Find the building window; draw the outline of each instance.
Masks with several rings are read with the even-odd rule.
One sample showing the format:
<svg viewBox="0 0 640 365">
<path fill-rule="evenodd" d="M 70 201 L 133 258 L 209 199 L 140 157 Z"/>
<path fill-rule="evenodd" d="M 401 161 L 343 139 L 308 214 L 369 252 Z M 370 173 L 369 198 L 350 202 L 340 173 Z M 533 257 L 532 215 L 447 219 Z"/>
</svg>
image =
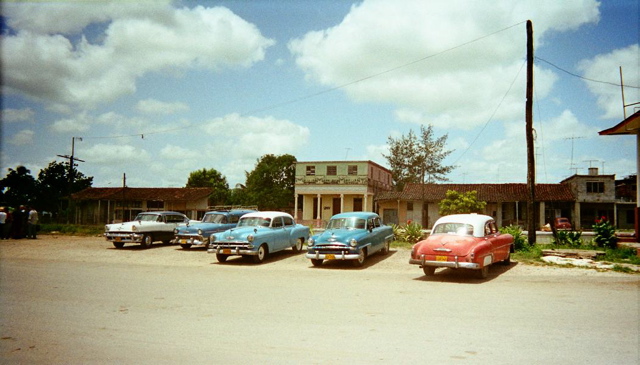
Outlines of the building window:
<svg viewBox="0 0 640 365">
<path fill-rule="evenodd" d="M 604 193 L 604 182 L 591 182 L 587 181 L 586 184 L 587 193 Z"/>
<path fill-rule="evenodd" d="M 363 211 L 363 199 L 361 198 L 354 198 L 353 203 L 353 211 L 357 212 L 358 211 Z"/>
<path fill-rule="evenodd" d="M 331 176 L 336 176 L 337 174 L 337 166 L 333 165 L 331 166 L 327 166 L 326 175 Z"/>
<path fill-rule="evenodd" d="M 356 165 L 348 165 L 348 175 L 357 175 L 358 173 L 358 166 Z"/>
<path fill-rule="evenodd" d="M 407 202 L 407 211 L 413 211 L 413 202 Z"/>
<path fill-rule="evenodd" d="M 315 175 L 315 166 L 306 166 L 306 174 L 307 176 L 311 176 Z"/>
<path fill-rule="evenodd" d="M 164 201 L 150 200 L 151 201 L 147 201 L 147 209 L 164 209 Z"/>
</svg>

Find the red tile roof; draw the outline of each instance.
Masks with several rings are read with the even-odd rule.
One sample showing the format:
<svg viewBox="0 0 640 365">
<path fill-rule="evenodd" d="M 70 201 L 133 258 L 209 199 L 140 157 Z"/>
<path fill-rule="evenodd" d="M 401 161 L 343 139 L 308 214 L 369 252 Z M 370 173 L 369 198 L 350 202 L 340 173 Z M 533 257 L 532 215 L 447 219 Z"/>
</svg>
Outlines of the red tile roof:
<svg viewBox="0 0 640 365">
<path fill-rule="evenodd" d="M 117 200 L 164 201 L 192 201 L 202 199 L 207 197 L 213 192 L 213 188 L 123 188 L 88 188 L 72 195 L 72 198 L 76 200 Z"/>
<path fill-rule="evenodd" d="M 511 184 L 424 184 L 424 200 L 430 202 L 438 202 L 445 198 L 446 192 L 450 190 L 461 192 L 477 191 L 477 196 L 479 200 L 489 202 L 526 202 L 528 199 L 528 191 L 527 184 L 509 183 Z M 535 189 L 535 200 L 547 202 L 568 202 L 575 201 L 575 198 L 567 185 L 561 184 L 536 184 Z M 422 200 L 423 194 L 422 184 L 407 184 L 402 192 L 389 192 L 380 194 L 376 200 Z"/>
</svg>

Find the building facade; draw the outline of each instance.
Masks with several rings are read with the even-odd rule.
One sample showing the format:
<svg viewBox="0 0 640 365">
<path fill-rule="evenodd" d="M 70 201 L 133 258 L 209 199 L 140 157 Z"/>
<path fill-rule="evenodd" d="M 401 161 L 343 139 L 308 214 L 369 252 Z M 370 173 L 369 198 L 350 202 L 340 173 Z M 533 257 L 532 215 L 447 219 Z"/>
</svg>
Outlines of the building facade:
<svg viewBox="0 0 640 365">
<path fill-rule="evenodd" d="M 199 219 L 208 209 L 209 197 L 214 190 L 210 188 L 121 188 L 88 188 L 72 195 L 72 199 L 76 206 L 75 224 L 98 224 L 130 221 L 139 213 L 145 211 L 175 211 L 183 213 L 192 219 Z"/>
<path fill-rule="evenodd" d="M 304 224 L 312 224 L 316 226 L 321 226 L 335 214 L 352 211 L 376 211 L 375 198 L 380 193 L 390 191 L 392 187 L 392 178 L 389 170 L 371 161 L 315 161 L 311 162 L 297 162 L 295 177 L 295 200 L 294 215 L 296 219 Z"/>
</svg>

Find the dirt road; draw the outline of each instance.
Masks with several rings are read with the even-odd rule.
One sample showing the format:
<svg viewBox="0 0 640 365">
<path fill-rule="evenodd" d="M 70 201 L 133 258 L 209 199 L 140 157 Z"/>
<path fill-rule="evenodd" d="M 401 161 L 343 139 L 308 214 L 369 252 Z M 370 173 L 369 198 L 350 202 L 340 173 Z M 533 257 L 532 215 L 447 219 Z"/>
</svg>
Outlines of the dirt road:
<svg viewBox="0 0 640 365">
<path fill-rule="evenodd" d="M 183 250 L 178 246 L 158 245 L 145 251 L 135 246 L 116 249 L 101 238 L 41 236 L 38 240 L 0 241 L 0 363 L 28 363 L 364 363 L 554 363 L 637 364 L 639 359 L 640 278 L 635 275 L 590 270 L 531 266 L 515 263 L 508 267 L 496 266 L 485 281 L 476 280 L 461 272 L 450 270 L 437 271 L 436 276 L 427 279 L 419 268 L 408 264 L 408 251 L 401 250 L 368 259 L 363 268 L 353 268 L 348 263 L 334 262 L 315 269 L 303 255 L 289 252 L 272 255 L 262 266 L 236 259 L 220 265 L 202 249 Z"/>
</svg>

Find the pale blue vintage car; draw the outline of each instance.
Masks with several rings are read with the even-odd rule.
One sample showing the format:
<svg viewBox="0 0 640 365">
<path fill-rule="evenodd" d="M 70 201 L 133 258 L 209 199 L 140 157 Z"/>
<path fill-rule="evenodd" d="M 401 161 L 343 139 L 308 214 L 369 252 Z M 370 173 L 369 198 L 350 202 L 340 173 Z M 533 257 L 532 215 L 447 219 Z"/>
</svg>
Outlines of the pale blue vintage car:
<svg viewBox="0 0 640 365">
<path fill-rule="evenodd" d="M 304 243 L 309 240 L 310 228 L 303 225 L 296 224 L 292 216 L 286 213 L 269 211 L 271 212 L 256 212 L 245 214 L 240 220 L 237 227 L 210 235 L 208 253 L 215 253 L 218 262 L 225 262 L 229 256 L 238 255 L 252 258 L 255 263 L 262 263 L 268 254 L 290 248 L 295 252 L 301 251 Z"/>
<path fill-rule="evenodd" d="M 223 210 L 207 212 L 199 223 L 189 223 L 176 227 L 174 231 L 174 238 L 173 243 L 180 244 L 183 249 L 188 249 L 192 246 L 204 246 L 208 245 L 211 234 L 224 231 L 228 229 L 236 227 L 241 217 L 248 213 L 255 212 L 255 210 L 243 209 L 234 209 L 230 210 Z"/>
<path fill-rule="evenodd" d="M 308 251 L 305 257 L 311 260 L 313 266 L 321 266 L 324 260 L 352 260 L 354 266 L 362 266 L 366 257 L 378 252 L 386 255 L 389 251 L 389 247 L 394 238 L 392 227 L 383 224 L 378 214 L 371 212 L 350 212 L 333 215 L 324 232 L 310 238 L 308 242 Z"/>
</svg>

